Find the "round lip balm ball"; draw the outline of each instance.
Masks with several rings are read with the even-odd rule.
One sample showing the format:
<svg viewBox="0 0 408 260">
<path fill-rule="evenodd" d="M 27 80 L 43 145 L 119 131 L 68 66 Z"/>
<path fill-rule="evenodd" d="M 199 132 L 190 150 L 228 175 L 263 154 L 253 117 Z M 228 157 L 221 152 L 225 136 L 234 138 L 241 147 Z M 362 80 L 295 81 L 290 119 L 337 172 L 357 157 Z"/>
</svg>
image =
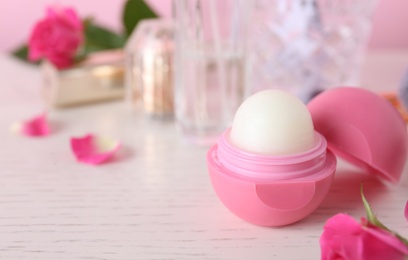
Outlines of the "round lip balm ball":
<svg viewBox="0 0 408 260">
<path fill-rule="evenodd" d="M 315 136 L 313 122 L 310 113 L 305 104 L 298 98 L 286 92 L 278 90 L 265 90 L 256 93 L 248 98 L 241 104 L 236 113 L 233 122 L 230 134 L 230 142 L 236 147 L 249 152 L 278 156 L 282 156 L 304 152 L 312 148 L 315 143 Z"/>
</svg>

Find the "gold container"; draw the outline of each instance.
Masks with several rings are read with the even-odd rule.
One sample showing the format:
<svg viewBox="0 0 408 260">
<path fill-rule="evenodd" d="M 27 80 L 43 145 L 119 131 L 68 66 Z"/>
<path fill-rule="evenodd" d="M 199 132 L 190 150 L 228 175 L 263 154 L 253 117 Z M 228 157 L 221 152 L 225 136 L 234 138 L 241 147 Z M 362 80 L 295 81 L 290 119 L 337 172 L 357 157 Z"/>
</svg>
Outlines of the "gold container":
<svg viewBox="0 0 408 260">
<path fill-rule="evenodd" d="M 133 107 L 141 107 L 145 113 L 153 117 L 165 118 L 172 117 L 174 112 L 173 81 L 173 28 L 172 24 L 169 20 L 159 19 L 149 19 L 141 22 L 135 30 L 134 34 L 130 38 L 126 46 L 126 80 L 127 98 Z"/>
<path fill-rule="evenodd" d="M 83 61 L 70 68 L 62 70 L 58 70 L 54 65 L 48 62 L 44 62 L 41 66 L 43 78 L 43 95 L 48 106 L 57 108 L 88 104 L 98 102 L 124 98 L 124 55 L 122 50 L 110 50 L 93 53 Z"/>
</svg>

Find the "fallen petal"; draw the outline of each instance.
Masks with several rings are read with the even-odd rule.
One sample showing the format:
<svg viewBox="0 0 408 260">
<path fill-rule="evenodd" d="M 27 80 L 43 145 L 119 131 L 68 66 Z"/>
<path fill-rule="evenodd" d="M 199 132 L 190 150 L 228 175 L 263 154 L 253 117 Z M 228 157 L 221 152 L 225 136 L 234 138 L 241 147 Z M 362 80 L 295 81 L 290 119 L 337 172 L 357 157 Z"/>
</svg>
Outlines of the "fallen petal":
<svg viewBox="0 0 408 260">
<path fill-rule="evenodd" d="M 78 161 L 84 163 L 88 164 L 97 165 L 102 163 L 106 161 L 113 156 L 116 151 L 120 148 L 120 143 L 116 140 L 110 138 L 98 137 L 91 134 L 85 135 L 87 136 L 76 138 L 71 138 L 71 148 Z"/>
<path fill-rule="evenodd" d="M 10 129 L 12 132 L 21 134 L 32 137 L 36 137 L 49 135 L 50 131 L 50 130 L 46 114 L 42 114 L 23 122 L 15 123 L 11 125 Z"/>
</svg>

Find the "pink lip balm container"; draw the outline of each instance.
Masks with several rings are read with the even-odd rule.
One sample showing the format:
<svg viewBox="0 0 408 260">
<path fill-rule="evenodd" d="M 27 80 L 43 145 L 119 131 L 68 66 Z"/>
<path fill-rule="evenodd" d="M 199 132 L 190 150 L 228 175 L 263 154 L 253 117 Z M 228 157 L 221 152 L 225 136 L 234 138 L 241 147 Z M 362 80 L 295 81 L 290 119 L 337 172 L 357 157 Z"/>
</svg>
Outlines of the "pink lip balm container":
<svg viewBox="0 0 408 260">
<path fill-rule="evenodd" d="M 313 147 L 303 152 L 281 156 L 276 156 L 254 153 L 242 150 L 232 144 L 230 140 L 230 129 L 226 130 L 219 138 L 217 144 L 210 148 L 207 154 L 207 164 L 212 185 L 218 197 L 227 208 L 236 215 L 246 221 L 260 226 L 283 226 L 299 221 L 313 212 L 324 199 L 329 191 L 336 170 L 336 159 L 335 154 L 364 169 L 370 174 L 392 182 L 398 182 L 405 164 L 407 153 L 407 139 L 406 126 L 398 112 L 383 98 L 367 90 L 356 88 L 341 87 L 327 91 L 318 96 L 308 104 L 308 108 L 311 113 L 315 130 L 315 141 Z"/>
</svg>

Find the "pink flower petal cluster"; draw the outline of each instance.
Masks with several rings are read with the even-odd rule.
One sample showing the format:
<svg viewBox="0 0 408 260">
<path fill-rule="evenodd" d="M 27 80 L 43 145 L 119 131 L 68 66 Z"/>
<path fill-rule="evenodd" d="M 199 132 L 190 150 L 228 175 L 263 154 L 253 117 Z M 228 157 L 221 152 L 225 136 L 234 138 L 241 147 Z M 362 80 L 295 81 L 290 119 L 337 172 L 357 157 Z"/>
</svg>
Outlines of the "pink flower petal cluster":
<svg viewBox="0 0 408 260">
<path fill-rule="evenodd" d="M 73 64 L 75 55 L 78 49 L 84 41 L 84 31 L 82 22 L 73 8 L 49 7 L 44 18 L 36 23 L 32 31 L 29 41 L 29 59 L 32 61 L 36 61 L 44 58 L 54 64 L 57 68 L 61 69 L 69 67 Z"/>
<path fill-rule="evenodd" d="M 49 135 L 50 131 L 48 122 L 46 114 L 42 114 L 28 120 L 23 123 L 21 129 L 21 133 L 27 136 L 37 137 L 38 136 L 45 136 Z"/>
<path fill-rule="evenodd" d="M 10 130 L 14 133 L 24 135 L 30 137 L 39 137 L 46 136 L 50 134 L 50 128 L 48 123 L 47 116 L 44 112 L 43 114 L 37 115 L 29 119 L 22 122 L 17 122 L 13 124 L 10 126 Z"/>
<path fill-rule="evenodd" d="M 75 138 L 71 138 L 71 149 L 79 163 L 80 162 L 93 165 L 97 165 L 105 162 L 113 156 L 116 151 L 120 148 L 120 143 L 115 140 L 109 140 L 109 145 L 103 149 L 98 143 L 100 138 L 91 134 L 88 134 L 83 137 Z"/>
<path fill-rule="evenodd" d="M 385 230 L 373 225 L 363 218 L 361 224 L 356 221 L 351 217 L 345 214 L 337 214 L 326 221 L 323 233 L 320 239 L 321 255 L 321 260 L 381 260 L 385 259 L 390 260 L 402 260 L 408 258 L 408 247 L 393 234 Z"/>
</svg>

